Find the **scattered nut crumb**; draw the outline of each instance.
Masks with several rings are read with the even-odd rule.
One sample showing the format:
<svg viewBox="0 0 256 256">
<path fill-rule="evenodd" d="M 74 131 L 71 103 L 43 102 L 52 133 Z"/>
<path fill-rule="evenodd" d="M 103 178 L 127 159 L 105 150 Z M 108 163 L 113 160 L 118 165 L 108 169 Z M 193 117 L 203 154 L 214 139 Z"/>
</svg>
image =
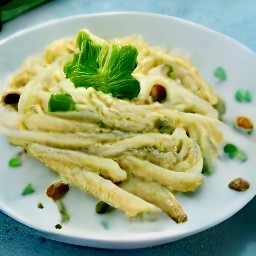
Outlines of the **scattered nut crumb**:
<svg viewBox="0 0 256 256">
<path fill-rule="evenodd" d="M 247 132 L 249 135 L 253 130 L 253 125 L 254 127 L 252 120 L 249 118 L 244 116 L 240 116 L 236 118 L 236 122 L 235 127 L 240 130 Z"/>
<path fill-rule="evenodd" d="M 157 84 L 153 86 L 151 90 L 150 94 L 154 102 L 156 101 L 160 102 L 164 100 L 166 97 L 166 89 L 161 85 Z"/>
<path fill-rule="evenodd" d="M 229 188 L 237 191 L 243 191 L 247 190 L 250 186 L 249 182 L 241 178 L 237 178 L 233 180 L 229 183 L 228 187 L 229 185 Z"/>
<path fill-rule="evenodd" d="M 48 196 L 54 200 L 55 201 L 59 200 L 61 198 L 68 192 L 69 188 L 69 186 L 61 181 L 59 182 L 57 182 L 53 184 L 49 187 L 48 188 L 46 192 L 47 196 Z"/>
<path fill-rule="evenodd" d="M 60 224 L 56 224 L 55 227 L 57 229 L 61 229 L 62 227 L 62 225 Z"/>
<path fill-rule="evenodd" d="M 37 206 L 39 209 L 43 209 L 44 208 L 43 204 L 39 202 Z"/>
</svg>

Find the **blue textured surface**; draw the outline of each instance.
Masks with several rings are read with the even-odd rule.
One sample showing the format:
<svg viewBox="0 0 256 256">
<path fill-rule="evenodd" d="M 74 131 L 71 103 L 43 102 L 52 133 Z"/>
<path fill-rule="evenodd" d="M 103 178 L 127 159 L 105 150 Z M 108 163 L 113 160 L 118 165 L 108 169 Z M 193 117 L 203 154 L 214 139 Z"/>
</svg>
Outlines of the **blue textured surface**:
<svg viewBox="0 0 256 256">
<path fill-rule="evenodd" d="M 42 234 L 19 223 L 0 212 L 0 256 L 15 255 L 45 255 L 95 255 L 180 255 L 184 256 L 203 255 L 219 255 L 250 256 L 256 255 L 256 198 L 255 198 L 239 212 L 229 219 L 218 225 L 203 232 L 175 242 L 151 248 L 137 250 L 123 251 L 96 249 L 71 245 L 53 241 L 43 238 Z M 161 13 L 179 17 L 201 24 L 230 36 L 248 46 L 256 51 L 256 0 L 217 0 L 213 1 L 195 0 L 158 0 L 128 0 L 124 1 L 118 0 L 79 0 L 75 1 L 67 0 L 56 0 L 47 3 L 24 14 L 5 24 L 3 30 L 0 34 L 0 40 L 20 30 L 40 23 L 48 20 L 72 15 L 101 12 L 126 11 L 133 11 Z"/>
</svg>

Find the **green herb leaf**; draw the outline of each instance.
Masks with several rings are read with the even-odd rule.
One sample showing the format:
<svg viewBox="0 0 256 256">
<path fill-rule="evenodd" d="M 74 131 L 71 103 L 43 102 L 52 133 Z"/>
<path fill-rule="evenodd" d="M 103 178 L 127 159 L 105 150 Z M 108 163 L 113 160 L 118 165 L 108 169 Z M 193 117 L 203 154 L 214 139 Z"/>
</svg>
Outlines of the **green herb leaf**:
<svg viewBox="0 0 256 256">
<path fill-rule="evenodd" d="M 225 70 L 221 67 L 217 67 L 214 72 L 214 76 L 220 80 L 223 81 L 227 79 L 227 76 Z"/>
<path fill-rule="evenodd" d="M 35 191 L 32 185 L 29 183 L 23 190 L 22 194 L 23 196 L 31 194 L 35 192 Z"/>
<path fill-rule="evenodd" d="M 14 157 L 10 159 L 8 163 L 9 167 L 17 167 L 21 166 L 21 162 L 19 158 L 15 157 Z"/>
<path fill-rule="evenodd" d="M 239 89 L 241 90 L 237 90 L 237 92 L 235 94 L 235 99 L 239 102 L 251 102 L 253 97 L 252 98 L 252 94 L 250 93 L 251 92 L 245 89 Z"/>
<path fill-rule="evenodd" d="M 248 157 L 247 157 L 246 153 L 241 150 L 234 145 L 232 144 L 226 144 L 223 149 L 226 154 L 231 158 L 236 158 L 243 162 L 247 160 Z"/>
<path fill-rule="evenodd" d="M 136 48 L 130 45 L 121 46 L 95 37 L 90 36 L 90 34 L 84 31 L 78 33 L 77 44 L 80 50 L 79 54 L 75 54 L 73 60 L 65 65 L 64 70 L 66 77 L 70 79 L 74 83 L 75 87 L 86 87 L 84 88 L 92 87 L 96 90 L 111 94 L 115 97 L 122 99 L 128 99 L 130 100 L 134 98 L 139 94 L 140 88 L 139 82 L 131 75 L 137 65 L 137 58 L 138 52 Z"/>
<path fill-rule="evenodd" d="M 75 110 L 75 103 L 71 95 L 63 93 L 59 93 L 57 94 L 52 94 L 48 103 L 48 111 L 51 112 L 62 112 L 71 111 Z"/>
</svg>

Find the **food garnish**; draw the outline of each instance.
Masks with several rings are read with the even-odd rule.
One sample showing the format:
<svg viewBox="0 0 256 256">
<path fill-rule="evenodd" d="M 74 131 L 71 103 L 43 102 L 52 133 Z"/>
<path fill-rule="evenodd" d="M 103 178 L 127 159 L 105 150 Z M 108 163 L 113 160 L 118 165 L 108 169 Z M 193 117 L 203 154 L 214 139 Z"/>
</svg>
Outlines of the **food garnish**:
<svg viewBox="0 0 256 256">
<path fill-rule="evenodd" d="M 91 35 L 86 31 L 82 31 L 78 33 L 77 44 L 79 48 L 79 53 L 75 54 L 73 60 L 65 65 L 64 70 L 67 77 L 73 82 L 76 87 L 92 87 L 96 90 L 111 94 L 114 97 L 131 100 L 139 94 L 140 88 L 139 82 L 131 75 L 137 65 L 137 58 L 138 52 L 136 48 L 130 45 L 121 46 L 111 42 L 96 37 Z"/>
<path fill-rule="evenodd" d="M 26 159 L 27 155 L 27 154 L 26 150 L 21 150 L 23 151 L 18 152 L 15 156 L 11 158 L 8 162 L 9 167 L 17 167 L 21 166 L 23 161 Z"/>
<path fill-rule="evenodd" d="M 57 229 L 62 229 L 62 225 L 60 224 L 56 224 L 55 227 Z"/>
<path fill-rule="evenodd" d="M 66 223 L 70 220 L 70 216 L 62 200 L 61 200 L 66 194 L 69 190 L 69 186 L 61 181 L 60 181 L 58 182 L 57 182 L 48 187 L 48 188 L 46 192 L 47 196 L 48 196 L 53 199 L 53 200 L 56 204 L 58 208 L 59 212 L 61 216 L 61 223 Z"/>
<path fill-rule="evenodd" d="M 245 132 L 248 134 L 251 134 L 253 130 L 254 125 L 253 124 L 252 120 L 249 118 L 244 116 L 240 116 L 236 118 L 235 127 L 236 129 L 240 131 Z"/>
<path fill-rule="evenodd" d="M 9 167 L 18 167 L 22 165 L 20 164 L 22 164 L 20 159 L 18 157 L 14 157 L 10 159 L 8 165 L 9 163 Z"/>
<path fill-rule="evenodd" d="M 43 209 L 44 207 L 42 203 L 40 201 L 37 206 L 39 209 Z"/>
<path fill-rule="evenodd" d="M 31 183 L 30 183 L 23 189 L 22 194 L 24 196 L 31 194 L 35 192 L 35 190 Z"/>
<path fill-rule="evenodd" d="M 58 208 L 59 212 L 61 216 L 61 223 L 67 223 L 70 219 L 70 215 L 67 210 L 65 205 L 61 199 L 59 199 L 55 201 L 56 204 Z"/>
<path fill-rule="evenodd" d="M 244 191 L 248 189 L 249 189 L 250 185 L 249 182 L 242 178 L 237 178 L 233 180 L 229 183 L 228 187 L 229 185 L 229 188 L 237 191 Z"/>
<path fill-rule="evenodd" d="M 56 201 L 62 198 L 69 190 L 69 186 L 61 181 L 57 182 L 48 187 L 46 192 L 47 196 L 51 198 L 55 201 Z"/>
<path fill-rule="evenodd" d="M 48 110 L 51 112 L 62 112 L 71 111 L 75 110 L 75 103 L 71 95 L 64 93 L 60 93 L 56 94 L 52 94 L 49 101 L 48 106 Z"/>
<path fill-rule="evenodd" d="M 240 89 L 236 91 L 235 95 L 235 99 L 239 102 L 248 102 L 248 103 L 252 101 L 253 97 L 250 91 L 246 89 Z"/>
<path fill-rule="evenodd" d="M 156 102 L 156 101 L 160 102 L 164 100 L 166 97 L 166 91 L 164 87 L 158 84 L 157 84 L 153 86 L 151 90 L 150 95 L 151 96 L 153 101 Z"/>
<path fill-rule="evenodd" d="M 214 72 L 214 76 L 217 78 L 221 81 L 225 81 L 227 78 L 226 72 L 225 71 L 223 67 L 217 67 Z"/>
<path fill-rule="evenodd" d="M 226 144 L 223 149 L 226 154 L 232 159 L 235 158 L 243 162 L 247 160 L 247 158 L 248 158 L 246 153 L 233 144 Z"/>
</svg>

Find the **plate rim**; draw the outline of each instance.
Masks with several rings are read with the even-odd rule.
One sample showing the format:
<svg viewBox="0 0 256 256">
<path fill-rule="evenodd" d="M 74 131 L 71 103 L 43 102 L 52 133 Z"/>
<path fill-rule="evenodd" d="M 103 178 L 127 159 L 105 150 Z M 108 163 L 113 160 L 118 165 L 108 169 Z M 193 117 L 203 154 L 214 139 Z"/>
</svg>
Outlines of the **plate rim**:
<svg viewBox="0 0 256 256">
<path fill-rule="evenodd" d="M 129 11 L 113 11 L 111 12 L 99 12 L 83 14 L 72 15 L 64 17 L 53 19 L 48 20 L 17 31 L 13 34 L 6 37 L 0 40 L 0 46 L 6 43 L 10 40 L 22 34 L 30 32 L 39 28 L 55 24 L 63 21 L 77 19 L 82 18 L 86 18 L 104 16 L 118 16 L 122 15 L 129 16 L 133 15 L 136 16 L 150 16 L 156 18 L 172 19 L 173 20 L 178 21 L 181 23 L 187 24 L 198 28 L 218 35 L 224 37 L 228 40 L 240 47 L 241 47 L 248 52 L 256 56 L 256 52 L 245 44 L 236 39 L 235 39 L 230 36 L 198 23 L 176 16 L 158 13 L 151 12 Z"/>
</svg>

